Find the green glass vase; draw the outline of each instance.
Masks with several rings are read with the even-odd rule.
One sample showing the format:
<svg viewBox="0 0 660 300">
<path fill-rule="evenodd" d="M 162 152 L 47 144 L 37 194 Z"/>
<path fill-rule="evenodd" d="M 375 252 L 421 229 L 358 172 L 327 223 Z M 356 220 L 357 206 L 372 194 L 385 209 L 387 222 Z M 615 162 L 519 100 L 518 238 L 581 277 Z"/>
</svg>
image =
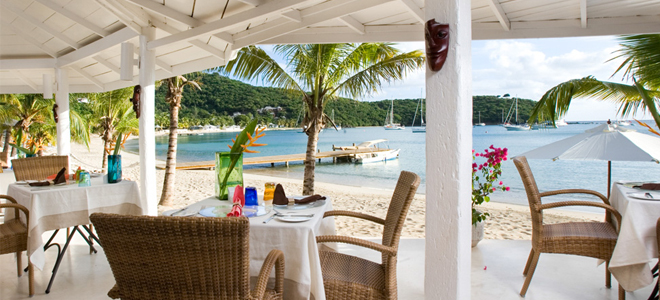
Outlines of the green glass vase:
<svg viewBox="0 0 660 300">
<path fill-rule="evenodd" d="M 239 154 L 227 152 L 216 152 L 216 165 L 215 169 L 216 173 L 216 182 L 215 189 L 216 197 L 221 200 L 228 200 L 228 189 L 239 185 L 243 186 L 243 154 L 239 152 Z"/>
</svg>

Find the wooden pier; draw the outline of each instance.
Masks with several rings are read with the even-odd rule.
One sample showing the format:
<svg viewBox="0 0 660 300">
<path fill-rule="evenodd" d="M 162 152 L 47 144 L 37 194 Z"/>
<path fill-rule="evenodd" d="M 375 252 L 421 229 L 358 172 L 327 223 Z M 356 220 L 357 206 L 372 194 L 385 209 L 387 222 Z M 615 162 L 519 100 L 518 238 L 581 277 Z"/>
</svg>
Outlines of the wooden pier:
<svg viewBox="0 0 660 300">
<path fill-rule="evenodd" d="M 266 164 L 271 164 L 272 167 L 276 163 L 284 163 L 288 168 L 289 162 L 304 161 L 307 154 L 303 153 L 301 154 L 278 155 L 274 156 L 252 157 L 243 157 L 243 165 Z M 380 152 L 390 150 L 388 149 L 353 149 L 351 150 L 325 151 L 316 153 L 316 157 L 319 161 L 323 158 L 333 158 L 333 162 L 336 162 L 338 158 L 351 159 L 355 154 Z M 187 170 L 195 170 L 204 169 L 211 170 L 215 168 L 215 161 L 200 161 L 198 162 L 177 163 L 176 169 Z M 157 169 L 165 169 L 165 163 L 163 162 L 157 163 Z"/>
</svg>

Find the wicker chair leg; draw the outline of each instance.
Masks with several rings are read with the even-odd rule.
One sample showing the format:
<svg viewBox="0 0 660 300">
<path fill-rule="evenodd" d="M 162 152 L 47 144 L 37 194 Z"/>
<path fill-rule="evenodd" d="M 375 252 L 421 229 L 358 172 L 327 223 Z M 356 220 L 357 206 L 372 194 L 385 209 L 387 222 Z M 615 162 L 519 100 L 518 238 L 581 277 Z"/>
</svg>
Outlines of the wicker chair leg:
<svg viewBox="0 0 660 300">
<path fill-rule="evenodd" d="M 534 250 L 533 247 L 530 251 L 526 265 L 523 272 L 523 276 L 527 276 L 527 273 L 529 269 L 532 259 L 534 255 Z"/>
<path fill-rule="evenodd" d="M 17 275 L 19 278 L 22 274 L 22 251 L 18 251 L 16 252 L 17 268 Z"/>
<path fill-rule="evenodd" d="M 611 273 L 609 269 L 609 261 L 607 261 L 606 264 L 606 279 L 605 277 L 606 286 L 607 288 L 611 288 Z"/>
<path fill-rule="evenodd" d="M 34 273 L 33 266 L 31 262 L 29 256 L 28 258 L 28 275 L 29 291 L 29 295 L 31 298 L 34 294 Z"/>
<path fill-rule="evenodd" d="M 523 297 L 525 297 L 527 290 L 529 286 L 539 259 L 540 255 L 540 253 L 533 253 L 535 254 L 531 257 L 531 263 L 529 266 L 529 270 L 522 288 L 520 294 Z"/>
<path fill-rule="evenodd" d="M 625 300 L 626 296 L 625 295 L 625 291 L 619 283 L 618 290 L 618 295 L 619 300 Z"/>
</svg>

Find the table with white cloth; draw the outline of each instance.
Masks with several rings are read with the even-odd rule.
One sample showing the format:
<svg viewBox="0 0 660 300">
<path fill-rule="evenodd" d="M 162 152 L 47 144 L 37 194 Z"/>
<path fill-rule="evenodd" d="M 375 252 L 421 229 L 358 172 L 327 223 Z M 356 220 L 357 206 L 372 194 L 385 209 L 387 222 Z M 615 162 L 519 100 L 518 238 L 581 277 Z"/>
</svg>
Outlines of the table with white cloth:
<svg viewBox="0 0 660 300">
<path fill-rule="evenodd" d="M 660 199 L 651 199 L 645 200 L 632 197 L 631 195 L 647 192 L 652 192 L 659 195 L 659 191 L 648 191 L 630 187 L 620 183 L 615 183 L 612 188 L 609 201 L 614 208 L 622 214 L 622 221 L 618 238 L 609 266 L 610 271 L 625 290 L 632 291 L 650 285 L 653 281 L 650 264 L 658 255 L 656 231 L 656 224 L 660 214 Z"/>
<path fill-rule="evenodd" d="M 141 215 L 143 205 L 140 200 L 139 188 L 136 182 L 125 180 L 118 183 L 110 184 L 104 182 L 103 178 L 92 178 L 90 186 L 80 187 L 74 182 L 64 185 L 54 185 L 41 187 L 25 185 L 15 183 L 8 186 L 7 194 L 29 210 L 28 238 L 27 251 L 29 257 L 34 266 L 42 270 L 45 264 L 44 244 L 42 236 L 47 231 L 79 226 L 89 224 L 89 215 L 96 212 L 112 213 L 134 215 Z M 66 245 L 58 256 L 57 266 L 66 249 Z M 5 216 L 8 220 L 13 218 L 14 214 L 9 214 Z M 24 215 L 20 214 L 21 219 L 25 224 Z M 67 239 L 67 246 L 73 233 Z M 47 291 L 48 292 L 52 283 L 52 278 Z M 54 271 L 56 273 L 57 265 Z"/>
<path fill-rule="evenodd" d="M 316 235 L 335 235 L 335 225 L 333 217 L 323 218 L 323 213 L 332 209 L 332 202 L 328 198 L 323 205 L 306 209 L 279 211 L 294 214 L 315 214 L 309 221 L 294 223 L 283 222 L 274 219 L 266 223 L 262 223 L 274 214 L 274 210 L 262 216 L 249 218 L 250 222 L 250 274 L 254 282 L 269 252 L 275 248 L 283 251 L 285 258 L 284 293 L 284 299 L 306 299 L 325 300 L 320 260 L 318 252 L 320 246 L 316 242 Z M 214 196 L 188 206 L 192 210 L 198 210 L 203 207 L 215 206 L 228 202 L 217 200 Z"/>
</svg>

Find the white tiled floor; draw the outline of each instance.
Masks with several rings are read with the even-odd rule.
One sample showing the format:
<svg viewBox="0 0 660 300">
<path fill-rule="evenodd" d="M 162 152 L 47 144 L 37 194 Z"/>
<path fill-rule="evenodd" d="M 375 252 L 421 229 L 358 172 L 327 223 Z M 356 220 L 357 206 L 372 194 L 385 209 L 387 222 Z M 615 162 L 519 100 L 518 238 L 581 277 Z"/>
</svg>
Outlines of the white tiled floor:
<svg viewBox="0 0 660 300">
<path fill-rule="evenodd" d="M 542 254 L 525 300 L 554 300 L 561 299 L 598 300 L 617 299 L 616 282 L 613 278 L 613 289 L 607 289 L 604 285 L 604 265 L 597 266 L 596 259 L 564 255 Z M 44 294 L 54 261 L 55 250 L 47 250 L 46 269 L 35 273 L 36 292 L 34 299 L 62 300 L 77 299 L 109 299 L 105 294 L 115 283 L 102 250 L 97 254 L 90 255 L 87 246 L 80 238 L 76 238 L 63 261 L 50 294 Z M 524 279 L 521 274 L 530 248 L 530 241 L 484 240 L 472 252 L 472 299 L 523 299 L 518 294 Z M 399 299 L 424 299 L 424 239 L 402 239 L 401 244 L 398 271 Z M 27 299 L 27 276 L 16 277 L 16 266 L 13 254 L 0 255 L 0 300 Z M 357 250 L 351 247 L 341 247 L 340 251 L 379 261 L 380 257 L 377 252 L 369 250 Z M 627 294 L 627 300 L 648 299 L 652 286 Z"/>
</svg>

